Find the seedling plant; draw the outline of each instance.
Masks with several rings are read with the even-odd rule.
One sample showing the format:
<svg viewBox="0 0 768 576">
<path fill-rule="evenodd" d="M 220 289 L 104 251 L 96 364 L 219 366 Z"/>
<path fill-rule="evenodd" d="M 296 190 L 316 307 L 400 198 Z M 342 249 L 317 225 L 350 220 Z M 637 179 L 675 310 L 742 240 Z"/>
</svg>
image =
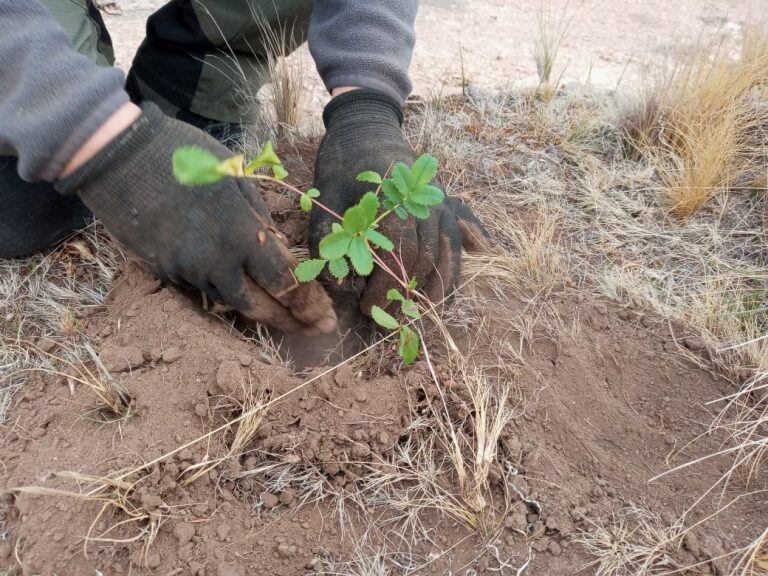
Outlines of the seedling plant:
<svg viewBox="0 0 768 576">
<path fill-rule="evenodd" d="M 385 296 L 389 301 L 399 303 L 401 320 L 374 304 L 370 311 L 371 317 L 379 326 L 398 333 L 398 353 L 405 364 L 412 364 L 418 357 L 421 344 L 419 334 L 408 324 L 422 316 L 421 308 L 431 310 L 434 305 L 417 287 L 418 278 L 410 278 L 392 240 L 379 230 L 381 222 L 392 215 L 403 220 L 410 218 L 425 219 L 430 216 L 430 207 L 443 203 L 445 193 L 431 183 L 437 173 L 437 160 L 425 154 L 416 159 L 412 166 L 396 162 L 384 176 L 372 170 L 357 174 L 357 180 L 375 187 L 341 215 L 322 203 L 320 191 L 313 187 L 305 192 L 285 181 L 288 174 L 269 140 L 255 159 L 246 163 L 243 155 L 234 156 L 223 161 L 204 149 L 196 147 L 179 147 L 173 155 L 173 174 L 180 183 L 191 186 L 209 184 L 227 177 L 247 178 L 273 182 L 298 195 L 301 209 L 308 212 L 314 209 L 323 210 L 334 218 L 331 230 L 319 243 L 319 258 L 301 261 L 293 272 L 299 282 L 312 282 L 325 270 L 340 283 L 353 272 L 361 276 L 370 276 L 376 265 L 390 275 L 400 288 L 391 288 Z"/>
</svg>

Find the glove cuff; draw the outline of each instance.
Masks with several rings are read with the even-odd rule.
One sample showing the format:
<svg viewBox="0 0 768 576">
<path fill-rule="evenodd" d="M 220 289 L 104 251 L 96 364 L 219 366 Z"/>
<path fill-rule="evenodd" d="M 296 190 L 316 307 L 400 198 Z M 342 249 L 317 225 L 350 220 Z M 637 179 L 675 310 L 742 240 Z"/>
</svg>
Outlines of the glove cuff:
<svg viewBox="0 0 768 576">
<path fill-rule="evenodd" d="M 106 172 L 114 169 L 115 162 L 129 162 L 131 158 L 149 145 L 163 130 L 164 122 L 167 118 L 156 105 L 150 102 L 141 103 L 142 113 L 136 121 L 116 136 L 93 157 L 67 176 L 55 182 L 54 186 L 57 191 L 65 195 L 78 194 L 81 188 L 85 187 Z"/>
<path fill-rule="evenodd" d="M 394 125 L 400 128 L 403 122 L 403 114 L 402 107 L 398 101 L 383 91 L 372 89 L 364 88 L 346 92 L 335 97 L 326 105 L 323 114 L 323 121 L 327 130 L 336 123 L 357 120 L 368 123 L 382 123 Z"/>
</svg>

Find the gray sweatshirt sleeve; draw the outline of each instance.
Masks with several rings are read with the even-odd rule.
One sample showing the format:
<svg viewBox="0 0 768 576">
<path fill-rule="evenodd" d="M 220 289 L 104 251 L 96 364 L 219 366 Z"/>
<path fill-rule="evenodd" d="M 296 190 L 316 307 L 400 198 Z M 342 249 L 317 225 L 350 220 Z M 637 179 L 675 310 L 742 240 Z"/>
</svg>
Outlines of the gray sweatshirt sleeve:
<svg viewBox="0 0 768 576">
<path fill-rule="evenodd" d="M 103 121 L 129 99 L 123 88 L 123 73 L 119 70 L 98 66 L 74 49 L 65 32 L 48 10 L 35 0 L 0 0 L 0 155 L 18 157 L 19 176 L 28 181 L 53 181 L 73 154 Z"/>
<path fill-rule="evenodd" d="M 319 73 L 329 91 L 340 86 L 356 86 L 381 90 L 403 102 L 410 92 L 412 87 L 408 72 L 415 41 L 414 23 L 418 7 L 418 0 L 315 0 L 309 28 L 309 48 Z"/>
</svg>

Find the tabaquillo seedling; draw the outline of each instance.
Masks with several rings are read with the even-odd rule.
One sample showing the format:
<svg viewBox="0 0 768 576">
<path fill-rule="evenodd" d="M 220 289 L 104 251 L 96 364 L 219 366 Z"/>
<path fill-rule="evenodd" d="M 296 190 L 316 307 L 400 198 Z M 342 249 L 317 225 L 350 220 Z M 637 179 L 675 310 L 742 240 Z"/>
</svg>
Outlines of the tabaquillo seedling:
<svg viewBox="0 0 768 576">
<path fill-rule="evenodd" d="M 324 210 L 336 219 L 331 230 L 319 243 L 319 258 L 303 260 L 293 272 L 299 282 L 309 282 L 315 279 L 325 270 L 340 283 L 351 273 L 350 266 L 359 276 L 369 276 L 377 265 L 381 268 L 400 286 L 400 290 L 394 288 L 387 291 L 387 300 L 399 303 L 403 321 L 399 320 L 378 306 L 371 307 L 370 316 L 380 327 L 397 332 L 399 337 L 398 352 L 405 364 L 412 364 L 418 357 L 420 346 L 419 334 L 408 325 L 411 319 L 419 319 L 422 315 L 416 300 L 429 310 L 434 306 L 425 295 L 416 289 L 417 278 L 409 278 L 393 242 L 378 230 L 381 220 L 393 215 L 405 220 L 411 217 L 425 220 L 430 214 L 429 207 L 443 203 L 445 193 L 431 183 L 437 171 L 437 160 L 426 154 L 419 157 L 410 167 L 402 163 L 393 164 L 389 174 L 384 176 L 374 171 L 367 171 L 357 175 L 357 180 L 377 187 L 365 194 L 341 216 L 320 202 L 321 192 L 313 187 L 305 192 L 284 181 L 288 174 L 274 150 L 272 143 L 268 141 L 254 160 L 246 163 L 242 154 L 223 161 L 204 149 L 193 147 L 179 147 L 173 155 L 173 173 L 178 182 L 187 185 L 201 185 L 213 183 L 226 177 L 237 177 L 276 182 L 291 192 L 298 194 L 301 209 L 308 212 L 314 208 Z M 391 267 L 383 258 L 384 252 L 395 265 Z"/>
</svg>

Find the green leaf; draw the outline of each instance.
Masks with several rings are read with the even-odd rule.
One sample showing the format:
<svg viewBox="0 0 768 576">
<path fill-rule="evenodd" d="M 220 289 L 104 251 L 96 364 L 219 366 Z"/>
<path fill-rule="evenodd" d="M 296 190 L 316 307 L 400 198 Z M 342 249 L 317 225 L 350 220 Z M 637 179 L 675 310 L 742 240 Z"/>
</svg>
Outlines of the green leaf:
<svg viewBox="0 0 768 576">
<path fill-rule="evenodd" d="M 397 289 L 393 288 L 389 289 L 386 295 L 387 300 L 404 302 L 405 298 Z"/>
<path fill-rule="evenodd" d="M 312 200 L 308 194 L 302 194 L 300 198 L 300 206 L 303 211 L 307 212 L 311 211 L 312 205 Z"/>
<path fill-rule="evenodd" d="M 352 240 L 352 236 L 342 229 L 341 231 L 333 232 L 322 239 L 319 244 L 319 251 L 321 256 L 326 259 L 331 260 L 339 258 L 347 254 Z"/>
<path fill-rule="evenodd" d="M 395 209 L 395 213 L 400 219 L 404 220 L 407 220 L 408 216 L 408 212 L 402 207 L 398 207 Z"/>
<path fill-rule="evenodd" d="M 350 243 L 348 253 L 353 267 L 359 275 L 366 276 L 372 272 L 373 268 L 373 258 L 370 247 L 363 237 L 359 236 L 355 236 Z"/>
<path fill-rule="evenodd" d="M 182 146 L 175 150 L 172 160 L 173 172 L 175 179 L 182 184 L 191 186 L 209 184 L 219 181 L 225 177 L 218 169 L 221 160 L 213 154 L 202 148 L 190 146 Z"/>
<path fill-rule="evenodd" d="M 399 204 L 403 198 L 393 180 L 387 179 L 382 182 L 381 189 L 384 194 L 386 198 L 394 204 Z"/>
<path fill-rule="evenodd" d="M 412 164 L 411 172 L 417 186 L 422 185 L 429 184 L 437 173 L 437 160 L 433 157 L 427 154 L 423 154 Z"/>
<path fill-rule="evenodd" d="M 406 365 L 410 365 L 417 359 L 420 346 L 420 340 L 418 334 L 413 330 L 407 326 L 403 326 L 400 331 L 400 336 L 398 349 L 398 353 L 401 357 Z"/>
<path fill-rule="evenodd" d="M 401 308 L 403 313 L 409 317 L 417 319 L 421 318 L 421 314 L 417 307 L 415 303 L 412 299 L 404 299 L 401 304 Z"/>
<path fill-rule="evenodd" d="M 418 280 L 414 277 L 409 280 L 407 285 L 409 290 L 415 290 L 418 284 Z"/>
<path fill-rule="evenodd" d="M 397 163 L 392 170 L 392 179 L 397 189 L 403 197 L 407 197 L 414 188 L 414 184 L 410 169 L 404 163 Z"/>
<path fill-rule="evenodd" d="M 357 175 L 356 179 L 360 182 L 366 182 L 376 184 L 378 185 L 382 183 L 382 178 L 380 174 L 374 171 L 366 171 Z"/>
<path fill-rule="evenodd" d="M 380 326 L 387 329 L 394 330 L 398 329 L 400 325 L 397 320 L 381 308 L 375 305 L 371 309 L 371 318 Z"/>
<path fill-rule="evenodd" d="M 417 218 L 424 220 L 430 216 L 429 209 L 425 206 L 413 202 L 409 199 L 405 199 L 403 204 L 410 214 Z"/>
<path fill-rule="evenodd" d="M 320 191 L 316 188 L 310 188 L 305 194 L 311 198 L 316 198 L 320 197 Z"/>
<path fill-rule="evenodd" d="M 333 222 L 332 225 L 332 232 L 339 232 L 343 231 L 343 228 L 340 223 L 337 222 Z"/>
<path fill-rule="evenodd" d="M 443 202 L 445 195 L 443 191 L 435 186 L 427 185 L 420 185 L 409 198 L 413 202 L 426 206 L 437 205 Z"/>
<path fill-rule="evenodd" d="M 341 257 L 336 259 L 330 260 L 328 264 L 328 269 L 331 275 L 337 279 L 340 280 L 344 279 L 349 273 L 349 266 L 345 257 Z"/>
<path fill-rule="evenodd" d="M 369 225 L 375 220 L 379 207 L 379 200 L 377 195 L 373 192 L 368 192 L 362 196 L 358 203 L 363 209 Z"/>
<path fill-rule="evenodd" d="M 342 226 L 347 233 L 351 235 L 358 234 L 368 227 L 368 221 L 364 209 L 358 205 L 354 205 L 346 210 L 343 215 Z"/>
<path fill-rule="evenodd" d="M 282 164 L 280 159 L 275 152 L 271 141 L 267 141 L 262 148 L 260 154 L 245 167 L 245 174 L 250 175 L 257 169 L 266 165 L 277 166 Z"/>
<path fill-rule="evenodd" d="M 274 178 L 278 180 L 282 180 L 289 175 L 288 173 L 282 165 L 276 164 L 278 165 L 272 165 L 272 170 Z"/>
<path fill-rule="evenodd" d="M 385 250 L 390 251 L 394 249 L 394 245 L 392 241 L 383 234 L 372 228 L 367 228 L 364 232 L 365 237 L 372 243 L 378 247 Z"/>
<path fill-rule="evenodd" d="M 294 271 L 297 279 L 301 282 L 309 282 L 315 280 L 322 271 L 327 261 L 324 259 L 310 259 L 301 262 Z"/>
</svg>

